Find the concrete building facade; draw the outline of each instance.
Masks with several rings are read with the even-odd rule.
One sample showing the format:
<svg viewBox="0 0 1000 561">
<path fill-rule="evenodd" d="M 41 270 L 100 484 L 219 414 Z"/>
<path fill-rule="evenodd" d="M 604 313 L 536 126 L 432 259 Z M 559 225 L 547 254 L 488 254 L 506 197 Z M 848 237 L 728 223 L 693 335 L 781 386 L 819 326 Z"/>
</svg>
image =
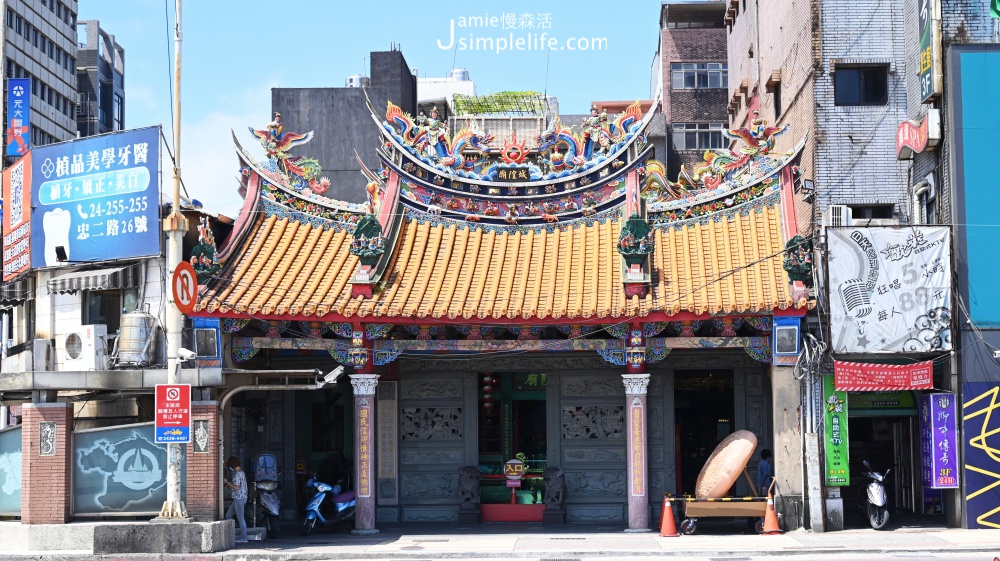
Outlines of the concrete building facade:
<svg viewBox="0 0 1000 561">
<path fill-rule="evenodd" d="M 124 56 L 124 48 L 115 40 L 115 36 L 104 31 L 97 20 L 80 21 L 77 26 L 80 44 L 77 53 L 77 86 L 78 100 L 76 113 L 77 129 L 81 137 L 97 135 L 125 129 Z"/>
<path fill-rule="evenodd" d="M 76 29 L 78 6 L 77 0 L 8 0 L 5 4 L 5 25 L 3 29 L 3 48 L 4 70 L 6 78 L 31 78 L 31 119 L 30 142 L 35 146 L 65 141 L 76 137 L 75 111 L 76 101 L 76 62 L 77 52 Z"/>
</svg>

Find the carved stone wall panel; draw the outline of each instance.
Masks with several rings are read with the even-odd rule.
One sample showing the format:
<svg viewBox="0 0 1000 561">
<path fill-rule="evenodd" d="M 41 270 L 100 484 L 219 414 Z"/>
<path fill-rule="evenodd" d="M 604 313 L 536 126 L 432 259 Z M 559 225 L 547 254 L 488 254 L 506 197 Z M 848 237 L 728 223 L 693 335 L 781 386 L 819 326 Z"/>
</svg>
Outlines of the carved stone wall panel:
<svg viewBox="0 0 1000 561">
<path fill-rule="evenodd" d="M 453 499 L 458 500 L 458 486 L 459 474 L 455 473 L 403 473 L 400 478 L 401 496 L 405 499 L 427 499 L 431 498 L 438 499 Z"/>
<path fill-rule="evenodd" d="M 649 436 L 653 438 L 662 438 L 663 434 L 663 408 L 662 404 L 657 403 L 648 405 L 648 416 L 647 423 Z"/>
<path fill-rule="evenodd" d="M 461 450 L 438 450 L 416 449 L 407 449 L 400 452 L 401 464 L 406 465 L 418 465 L 422 466 L 448 464 L 461 465 L 463 454 Z"/>
<path fill-rule="evenodd" d="M 659 396 L 663 394 L 663 389 L 664 387 L 663 382 L 664 374 L 658 374 L 656 375 L 651 375 L 647 391 L 647 395 L 654 396 Z"/>
<path fill-rule="evenodd" d="M 408 507 L 403 508 L 402 517 L 402 522 L 458 522 L 458 512 L 457 508 L 425 507 Z"/>
<path fill-rule="evenodd" d="M 563 397 L 616 397 L 625 395 L 625 389 L 620 375 L 612 377 L 564 377 Z"/>
<path fill-rule="evenodd" d="M 583 439 L 623 439 L 625 435 L 624 414 L 624 406 L 571 406 L 562 408 L 562 434 L 564 440 Z"/>
<path fill-rule="evenodd" d="M 568 464 L 577 463 L 593 464 L 598 463 L 625 463 L 627 454 L 625 447 L 619 448 L 564 448 L 563 452 L 564 462 Z"/>
<path fill-rule="evenodd" d="M 763 409 L 763 403 L 759 400 L 747 401 L 747 429 L 757 435 L 762 446 L 769 441 L 765 432 Z"/>
<path fill-rule="evenodd" d="M 617 471 L 603 471 L 569 472 L 565 474 L 568 497 L 606 497 L 613 496 L 617 497 L 624 496 L 626 487 L 626 475 L 624 470 Z"/>
<path fill-rule="evenodd" d="M 762 393 L 762 376 L 759 374 L 747 374 L 747 396 L 760 396 Z"/>
<path fill-rule="evenodd" d="M 402 399 L 459 399 L 462 395 L 462 389 L 461 380 L 457 379 L 409 379 L 400 381 Z"/>
<path fill-rule="evenodd" d="M 662 471 L 657 469 L 649 469 L 649 480 L 650 488 L 659 492 L 662 493 L 664 488 L 664 475 Z"/>
<path fill-rule="evenodd" d="M 461 407 L 422 407 L 420 408 L 402 408 L 400 414 L 400 432 L 401 440 L 406 441 L 435 440 L 459 440 L 463 438 L 463 420 Z"/>
<path fill-rule="evenodd" d="M 400 509 L 397 507 L 379 507 L 376 512 L 376 523 L 398 523 L 400 516 Z"/>
<path fill-rule="evenodd" d="M 580 507 L 567 506 L 567 522 L 623 522 L 627 518 L 625 513 L 627 505 L 623 504 L 619 506 L 598 507 L 594 506 L 578 506 Z"/>
<path fill-rule="evenodd" d="M 652 464 L 659 465 L 664 462 L 664 448 L 661 446 L 650 446 L 648 450 L 649 460 Z"/>
<path fill-rule="evenodd" d="M 377 399 L 381 401 L 384 400 L 397 400 L 397 383 L 389 382 L 381 382 L 376 389 Z"/>
<path fill-rule="evenodd" d="M 534 355 L 498 357 L 440 361 L 430 360 L 412 360 L 400 359 L 399 372 L 412 373 L 424 373 L 429 372 L 437 374 L 446 371 L 454 372 L 469 371 L 481 372 L 500 371 L 523 371 L 588 370 L 605 370 L 610 365 L 594 352 L 580 352 L 578 353 L 563 353 L 558 355 L 540 356 Z"/>
</svg>

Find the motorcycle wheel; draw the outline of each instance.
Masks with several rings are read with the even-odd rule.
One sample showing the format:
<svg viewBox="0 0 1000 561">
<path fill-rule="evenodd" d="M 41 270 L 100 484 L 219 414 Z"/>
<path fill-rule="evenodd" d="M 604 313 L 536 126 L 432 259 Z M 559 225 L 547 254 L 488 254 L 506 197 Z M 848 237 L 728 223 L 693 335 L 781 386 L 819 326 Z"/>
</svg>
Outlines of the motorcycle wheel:
<svg viewBox="0 0 1000 561">
<path fill-rule="evenodd" d="M 309 536 L 315 526 L 316 522 L 315 518 L 304 521 L 305 523 L 303 527 L 303 536 Z"/>
<path fill-rule="evenodd" d="M 267 517 L 267 532 L 269 538 L 278 539 L 280 536 L 281 531 L 280 520 L 278 517 L 269 515 Z"/>
<path fill-rule="evenodd" d="M 888 508 L 884 506 L 882 507 L 878 507 L 874 505 L 869 505 L 868 510 L 868 519 L 873 529 L 878 530 L 883 529 L 887 524 L 889 520 L 889 515 Z"/>
</svg>

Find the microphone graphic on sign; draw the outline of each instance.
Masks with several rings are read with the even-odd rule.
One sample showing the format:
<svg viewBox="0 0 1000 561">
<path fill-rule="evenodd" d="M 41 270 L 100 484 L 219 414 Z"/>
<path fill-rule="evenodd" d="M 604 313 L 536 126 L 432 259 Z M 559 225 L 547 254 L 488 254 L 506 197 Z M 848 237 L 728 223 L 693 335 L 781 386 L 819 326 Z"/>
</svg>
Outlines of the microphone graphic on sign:
<svg viewBox="0 0 1000 561">
<path fill-rule="evenodd" d="M 840 295 L 845 308 L 849 314 L 853 314 L 857 318 L 863 318 L 872 312 L 872 307 L 868 291 L 861 279 L 850 279 L 840 285 Z"/>
</svg>

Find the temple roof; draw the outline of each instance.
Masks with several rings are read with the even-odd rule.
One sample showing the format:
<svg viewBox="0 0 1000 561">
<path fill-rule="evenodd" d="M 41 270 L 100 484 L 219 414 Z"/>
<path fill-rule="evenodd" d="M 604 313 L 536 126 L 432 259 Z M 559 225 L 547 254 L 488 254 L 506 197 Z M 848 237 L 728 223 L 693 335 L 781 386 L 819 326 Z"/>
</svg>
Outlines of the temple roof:
<svg viewBox="0 0 1000 561">
<path fill-rule="evenodd" d="M 408 210 L 401 228 L 396 253 L 374 298 L 352 297 L 350 282 L 359 260 L 348 252 L 353 235 L 337 222 L 304 221 L 299 213 L 266 213 L 257 219 L 243 247 L 220 277 L 232 280 L 212 285 L 197 306 L 202 312 L 262 316 L 296 316 L 326 320 L 350 317 L 465 319 L 493 319 L 513 322 L 534 319 L 630 318 L 660 311 L 669 316 L 684 311 L 713 314 L 767 311 L 793 306 L 782 264 L 783 236 L 778 192 L 752 207 L 717 220 L 693 220 L 691 224 L 654 229 L 652 291 L 645 297 L 626 297 L 621 280 L 621 261 L 615 249 L 623 219 L 615 209 L 587 219 L 541 227 L 499 228 L 446 220 Z"/>
</svg>

